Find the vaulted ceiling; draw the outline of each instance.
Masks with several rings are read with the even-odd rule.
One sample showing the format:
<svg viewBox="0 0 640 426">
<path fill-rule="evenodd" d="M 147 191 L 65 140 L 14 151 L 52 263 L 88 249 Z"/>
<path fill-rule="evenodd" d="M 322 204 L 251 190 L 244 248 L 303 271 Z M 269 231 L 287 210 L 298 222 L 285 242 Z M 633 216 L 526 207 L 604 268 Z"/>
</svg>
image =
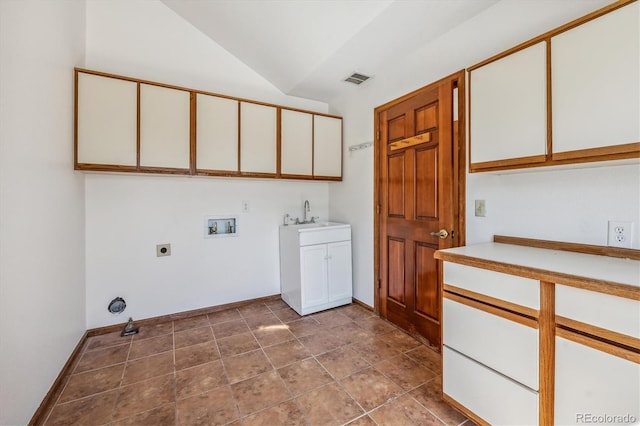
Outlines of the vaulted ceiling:
<svg viewBox="0 0 640 426">
<path fill-rule="evenodd" d="M 162 0 L 166 5 L 286 94 L 328 102 L 358 87 L 343 80 L 355 71 L 374 77 L 377 70 L 396 62 L 401 66 L 400 59 L 498 2 L 498 0 Z"/>
</svg>

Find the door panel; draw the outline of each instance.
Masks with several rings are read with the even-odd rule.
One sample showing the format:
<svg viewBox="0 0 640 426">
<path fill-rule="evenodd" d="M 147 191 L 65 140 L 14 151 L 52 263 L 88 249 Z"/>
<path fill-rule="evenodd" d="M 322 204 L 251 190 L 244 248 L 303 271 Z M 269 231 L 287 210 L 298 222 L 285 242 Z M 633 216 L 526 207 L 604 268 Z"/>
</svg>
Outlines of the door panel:
<svg viewBox="0 0 640 426">
<path fill-rule="evenodd" d="M 404 187 L 405 163 L 403 154 L 388 158 L 388 167 L 389 171 L 388 186 L 389 216 L 400 217 L 404 217 L 405 213 L 404 209 L 405 205 L 404 194 L 405 194 Z"/>
<path fill-rule="evenodd" d="M 458 84 L 464 80 L 464 74 L 460 73 L 422 89 L 376 110 L 379 135 L 376 156 L 378 175 L 377 185 L 379 205 L 378 239 L 379 307 L 382 316 L 413 333 L 421 335 L 435 347 L 440 349 L 441 286 L 441 271 L 433 255 L 436 250 L 453 247 L 457 241 L 451 238 L 455 234 L 454 225 L 459 223 L 457 206 L 458 200 L 454 198 L 453 184 L 458 182 L 459 171 L 454 169 L 454 128 L 461 124 L 453 121 L 453 95 Z M 388 146 L 393 142 L 426 133 L 425 142 L 395 145 L 393 151 Z M 450 236 L 441 240 L 435 233 L 444 228 Z M 455 159 L 459 161 L 461 153 L 457 151 Z"/>
<path fill-rule="evenodd" d="M 423 220 L 428 219 L 437 219 L 438 206 L 437 187 L 438 166 L 437 162 L 438 160 L 437 151 L 438 145 L 435 144 L 416 152 L 416 162 L 415 166 L 416 172 L 416 217 Z"/>
<path fill-rule="evenodd" d="M 389 256 L 388 262 L 389 266 L 389 274 L 388 278 L 389 286 L 389 298 L 395 302 L 399 303 L 404 309 L 405 305 L 405 287 L 404 289 L 405 275 L 404 268 L 405 244 L 403 240 L 390 239 L 388 244 L 389 248 L 388 252 Z"/>
<path fill-rule="evenodd" d="M 327 284 L 328 280 L 327 271 L 327 244 L 320 244 L 318 245 L 304 246 L 300 248 L 302 287 L 302 307 L 303 309 L 323 304 L 328 303 L 329 299 L 328 288 Z"/>
</svg>

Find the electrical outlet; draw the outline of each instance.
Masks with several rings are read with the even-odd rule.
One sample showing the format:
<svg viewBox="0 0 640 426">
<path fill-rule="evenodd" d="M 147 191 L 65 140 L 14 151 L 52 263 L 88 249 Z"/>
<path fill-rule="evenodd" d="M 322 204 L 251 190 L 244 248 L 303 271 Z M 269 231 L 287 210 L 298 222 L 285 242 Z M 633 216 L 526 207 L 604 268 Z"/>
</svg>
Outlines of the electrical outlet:
<svg viewBox="0 0 640 426">
<path fill-rule="evenodd" d="M 480 217 L 485 217 L 486 215 L 486 205 L 485 200 L 475 200 L 475 216 Z"/>
<path fill-rule="evenodd" d="M 633 222 L 623 221 L 608 221 L 608 246 L 618 247 L 625 248 L 632 248 Z"/>
<path fill-rule="evenodd" d="M 242 203 L 242 212 L 244 213 L 248 213 L 250 210 L 250 204 L 248 200 L 243 200 Z"/>
<path fill-rule="evenodd" d="M 156 253 L 157 257 L 171 256 L 171 244 L 167 243 L 165 244 L 158 244 L 156 247 Z"/>
</svg>

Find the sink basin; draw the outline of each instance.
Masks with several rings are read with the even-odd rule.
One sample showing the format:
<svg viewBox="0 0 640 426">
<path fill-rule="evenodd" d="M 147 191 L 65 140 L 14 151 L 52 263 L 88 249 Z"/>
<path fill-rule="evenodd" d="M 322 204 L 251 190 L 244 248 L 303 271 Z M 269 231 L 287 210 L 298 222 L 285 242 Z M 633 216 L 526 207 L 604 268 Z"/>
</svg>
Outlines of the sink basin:
<svg viewBox="0 0 640 426">
<path fill-rule="evenodd" d="M 301 224 L 294 224 L 286 226 L 288 227 L 296 229 L 301 231 L 306 230 L 311 230 L 315 228 L 321 228 L 340 227 L 349 226 L 348 224 L 336 222 L 328 221 L 320 221 L 315 223 Z"/>
</svg>

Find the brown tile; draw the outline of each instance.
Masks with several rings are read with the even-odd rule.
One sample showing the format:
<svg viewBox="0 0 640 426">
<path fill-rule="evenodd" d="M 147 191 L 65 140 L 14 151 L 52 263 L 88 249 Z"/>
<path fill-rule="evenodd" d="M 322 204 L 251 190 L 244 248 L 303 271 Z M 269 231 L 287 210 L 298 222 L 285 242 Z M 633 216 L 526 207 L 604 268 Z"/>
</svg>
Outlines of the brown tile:
<svg viewBox="0 0 640 426">
<path fill-rule="evenodd" d="M 74 373 L 78 373 L 121 363 L 123 363 L 127 360 L 127 356 L 129 352 L 130 347 L 129 343 L 124 345 L 115 346 L 102 349 L 85 352 L 76 366 Z"/>
<path fill-rule="evenodd" d="M 182 399 L 196 395 L 210 390 L 217 387 L 228 384 L 228 382 L 221 360 L 215 361 L 187 369 L 181 370 L 176 373 L 176 399 Z"/>
<path fill-rule="evenodd" d="M 366 309 L 356 304 L 352 304 L 347 306 L 339 308 L 339 312 L 352 320 L 358 320 L 370 317 L 375 316 L 374 312 Z"/>
<path fill-rule="evenodd" d="M 113 426 L 130 426 L 153 425 L 175 425 L 176 421 L 176 407 L 175 403 L 169 403 L 145 412 L 121 420 L 110 424 Z"/>
<path fill-rule="evenodd" d="M 274 312 L 278 310 L 289 308 L 289 304 L 288 306 L 282 299 L 276 299 L 278 300 L 273 300 L 265 302 L 265 306 L 266 305 Z"/>
<path fill-rule="evenodd" d="M 287 308 L 276 311 L 274 311 L 275 315 L 283 322 L 286 323 L 298 320 L 302 318 L 299 314 L 292 309 L 288 307 Z"/>
<path fill-rule="evenodd" d="M 281 327 L 284 325 L 277 316 L 272 313 L 268 313 L 247 317 L 246 322 L 250 329 L 255 330 L 261 330 L 268 329 L 271 327 Z"/>
<path fill-rule="evenodd" d="M 175 360 L 176 370 L 180 370 L 213 361 L 219 359 L 220 355 L 214 341 L 210 341 L 205 343 L 190 346 L 175 350 Z"/>
<path fill-rule="evenodd" d="M 133 336 L 134 341 L 138 340 L 142 340 L 150 338 L 173 333 L 173 321 L 168 321 L 166 322 L 160 323 L 152 325 L 143 325 L 139 327 L 139 333 Z"/>
<path fill-rule="evenodd" d="M 254 350 L 260 347 L 253 335 L 250 333 L 245 333 L 223 338 L 217 340 L 221 355 L 223 358 L 236 355 Z"/>
<path fill-rule="evenodd" d="M 389 333 L 385 334 L 380 338 L 384 341 L 395 347 L 401 351 L 404 352 L 414 349 L 422 345 L 419 341 L 402 331 L 397 329 Z"/>
<path fill-rule="evenodd" d="M 343 424 L 363 414 L 362 410 L 352 398 L 336 383 L 332 383 L 300 396 L 295 400 L 310 424 L 317 425 L 326 425 Z"/>
<path fill-rule="evenodd" d="M 114 390 L 63 404 L 55 406 L 46 422 L 46 425 L 69 425 L 73 424 L 84 425 L 101 425 L 109 423 L 111 419 L 112 410 L 118 394 L 118 390 Z"/>
<path fill-rule="evenodd" d="M 241 319 L 240 314 L 237 309 L 233 308 L 234 309 L 229 309 L 208 314 L 210 324 L 216 324 L 229 321 Z"/>
<path fill-rule="evenodd" d="M 424 425 L 443 426 L 445 425 L 426 409 L 419 404 L 415 399 L 408 395 L 404 395 L 399 398 L 373 411 L 369 415 L 375 422 L 382 425 L 389 424 L 416 425 Z"/>
<path fill-rule="evenodd" d="M 307 349 L 302 344 L 294 340 L 267 347 L 263 349 L 275 367 L 279 368 L 297 361 L 310 357 L 311 355 Z"/>
<path fill-rule="evenodd" d="M 448 425 L 459 425 L 465 420 L 465 416 L 448 404 L 442 400 L 441 383 L 440 377 L 436 376 L 435 378 L 410 392 L 410 393 L 415 399 Z"/>
<path fill-rule="evenodd" d="M 316 357 L 322 364 L 336 379 L 340 379 L 370 366 L 370 364 L 366 361 L 355 351 L 349 347 L 343 347 Z"/>
<path fill-rule="evenodd" d="M 376 424 L 368 415 L 366 415 L 357 419 L 352 422 L 347 424 L 347 426 L 377 426 L 377 422 Z"/>
<path fill-rule="evenodd" d="M 219 425 L 226 424 L 238 418 L 238 411 L 229 386 L 222 386 L 205 393 L 182 400 L 177 402 L 178 420 L 178 425 Z"/>
<path fill-rule="evenodd" d="M 120 384 L 125 364 L 119 364 L 112 366 L 72 375 L 69 380 L 60 398 L 59 403 L 63 403 L 106 391 L 117 388 Z"/>
<path fill-rule="evenodd" d="M 253 304 L 246 305 L 239 308 L 238 309 L 242 317 L 246 319 L 246 318 L 262 314 L 270 313 L 271 311 L 266 304 L 262 303 L 251 303 Z"/>
<path fill-rule="evenodd" d="M 357 352 L 368 362 L 372 364 L 375 364 L 389 358 L 399 355 L 401 351 L 388 343 L 387 343 L 379 338 L 374 338 L 369 341 L 352 345 L 350 346 Z"/>
<path fill-rule="evenodd" d="M 134 383 L 174 372 L 174 361 L 173 352 L 165 352 L 163 353 L 127 362 L 126 367 L 122 381 L 122 386 L 129 385 Z"/>
<path fill-rule="evenodd" d="M 299 320 L 288 323 L 289 329 L 296 337 L 301 337 L 313 334 L 323 330 L 325 327 L 320 326 L 318 322 L 314 319 L 310 317 L 306 317 Z"/>
<path fill-rule="evenodd" d="M 299 340 L 309 352 L 315 355 L 318 355 L 337 348 L 344 345 L 345 341 L 326 331 L 322 331 L 312 335 L 299 338 Z"/>
<path fill-rule="evenodd" d="M 295 336 L 287 329 L 289 328 L 285 326 L 281 328 L 273 328 L 262 330 L 254 330 L 253 333 L 258 342 L 263 347 L 269 346 L 291 340 L 295 339 Z"/>
<path fill-rule="evenodd" d="M 406 351 L 406 355 L 413 359 L 422 365 L 438 374 L 441 374 L 442 370 L 441 354 L 438 353 L 430 349 L 423 345 L 422 345 L 414 349 L 407 352 Z"/>
<path fill-rule="evenodd" d="M 175 381 L 173 373 L 167 375 L 140 382 L 127 386 L 122 387 L 120 391 L 113 415 L 113 420 L 119 420 L 174 402 L 175 396 Z"/>
<path fill-rule="evenodd" d="M 161 336 L 140 340 L 134 340 L 131 346 L 131 350 L 129 354 L 129 360 L 140 358 L 172 350 L 174 349 L 173 334 L 167 334 Z"/>
<path fill-rule="evenodd" d="M 368 330 L 378 334 L 382 334 L 391 332 L 397 330 L 395 326 L 388 322 L 378 317 L 369 317 L 367 318 L 361 319 L 356 322 L 359 326 L 366 330 Z"/>
<path fill-rule="evenodd" d="M 290 396 L 284 384 L 278 374 L 274 370 L 232 385 L 231 386 L 241 413 L 244 416 L 288 400 Z"/>
<path fill-rule="evenodd" d="M 350 343 L 359 342 L 371 339 L 376 334 L 368 330 L 365 330 L 360 327 L 353 321 L 350 321 L 345 324 L 333 327 L 329 329 L 329 332 L 345 341 Z"/>
<path fill-rule="evenodd" d="M 206 326 L 175 333 L 174 335 L 175 341 L 175 348 L 177 349 L 193 345 L 207 342 L 213 340 L 213 334 L 210 326 Z"/>
<path fill-rule="evenodd" d="M 129 336 L 124 337 L 120 336 L 120 331 L 116 331 L 111 333 L 95 336 L 88 338 L 88 343 L 87 350 L 102 349 L 108 347 L 131 343 L 133 337 Z"/>
<path fill-rule="evenodd" d="M 389 379 L 373 368 L 369 368 L 355 373 L 341 380 L 341 383 L 344 387 L 363 408 L 368 411 L 396 397 L 402 393 L 402 389 Z"/>
<path fill-rule="evenodd" d="M 267 426 L 271 425 L 286 426 L 301 426 L 307 424 L 302 413 L 293 401 L 286 401 L 276 406 L 251 415 L 244 418 L 243 421 L 244 426 Z"/>
<path fill-rule="evenodd" d="M 333 379 L 316 360 L 312 358 L 311 358 L 289 365 L 278 370 L 279 374 L 284 381 L 288 388 L 294 396 L 301 394 L 324 385 L 333 381 Z"/>
<path fill-rule="evenodd" d="M 403 355 L 381 362 L 374 367 L 393 381 L 406 391 L 410 390 L 434 378 L 437 374 L 409 358 Z"/>
<path fill-rule="evenodd" d="M 264 354 L 262 350 L 256 350 L 251 352 L 246 353 L 232 357 L 226 358 L 223 361 L 230 383 L 235 383 L 240 381 L 263 373 L 273 369 L 272 365 Z"/>
<path fill-rule="evenodd" d="M 204 327 L 209 325 L 209 321 L 207 315 L 197 315 L 199 316 L 190 317 L 177 320 L 174 321 L 174 333 L 194 328 Z"/>
<path fill-rule="evenodd" d="M 243 319 L 240 319 L 212 325 L 212 328 L 216 339 L 219 339 L 231 336 L 249 332 L 250 330 L 246 323 Z"/>
<path fill-rule="evenodd" d="M 332 327 L 345 324 L 351 320 L 347 317 L 341 313 L 340 313 L 338 309 L 333 309 L 312 315 L 312 318 L 316 320 L 320 325 L 328 327 Z"/>
</svg>

